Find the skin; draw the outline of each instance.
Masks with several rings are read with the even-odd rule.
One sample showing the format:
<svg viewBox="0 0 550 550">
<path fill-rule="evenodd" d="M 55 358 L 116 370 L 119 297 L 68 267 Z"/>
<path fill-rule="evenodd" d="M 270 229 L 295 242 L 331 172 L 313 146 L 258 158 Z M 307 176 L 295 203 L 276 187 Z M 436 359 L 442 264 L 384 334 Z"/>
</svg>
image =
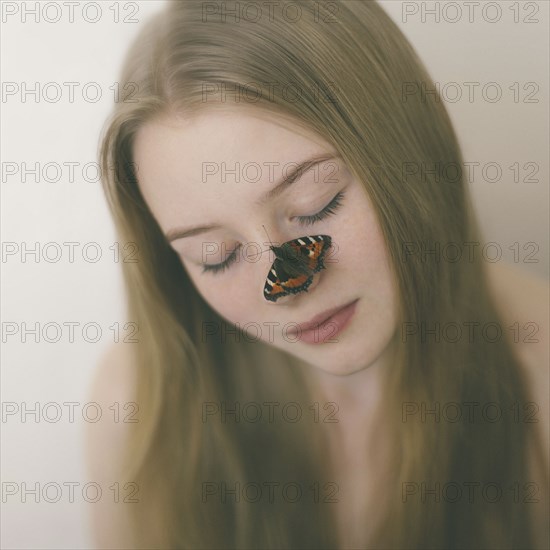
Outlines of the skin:
<svg viewBox="0 0 550 550">
<path fill-rule="evenodd" d="M 331 375 L 349 375 L 360 372 L 376 362 L 386 349 L 397 326 L 397 295 L 385 245 L 374 210 L 362 185 L 351 173 L 341 159 L 328 160 L 307 171 L 280 195 L 259 206 L 254 203 L 275 186 L 295 164 L 325 154 L 337 154 L 333 147 L 321 138 L 287 122 L 284 126 L 270 115 L 237 109 L 208 111 L 189 119 L 173 116 L 160 118 L 143 126 L 137 135 L 134 150 L 140 188 L 157 222 L 166 235 L 175 228 L 187 228 L 199 225 L 220 224 L 219 229 L 175 240 L 171 243 L 199 293 L 225 319 L 242 327 L 250 323 L 250 338 L 260 338 Z M 326 262 L 326 269 L 318 272 L 309 290 L 271 303 L 264 298 L 263 288 L 275 255 L 269 251 L 269 241 L 280 244 L 303 236 L 329 234 L 335 245 Z M 345 305 L 359 298 L 352 323 L 329 342 L 313 345 L 295 340 L 286 331 L 296 323 L 303 323 L 328 309 Z M 222 273 L 202 273 L 202 263 L 218 264 L 226 259 L 222 246 L 230 253 L 238 244 L 256 243 L 240 250 L 237 261 Z M 301 226 L 296 217 L 314 215 L 323 209 L 341 190 L 345 194 L 334 214 L 311 225 Z M 240 164 L 240 182 L 232 173 L 203 175 L 205 163 L 226 164 L 228 172 Z M 253 168 L 248 173 L 242 169 L 248 163 L 258 163 L 261 168 L 259 181 Z M 267 163 L 277 163 L 271 172 Z"/>
</svg>

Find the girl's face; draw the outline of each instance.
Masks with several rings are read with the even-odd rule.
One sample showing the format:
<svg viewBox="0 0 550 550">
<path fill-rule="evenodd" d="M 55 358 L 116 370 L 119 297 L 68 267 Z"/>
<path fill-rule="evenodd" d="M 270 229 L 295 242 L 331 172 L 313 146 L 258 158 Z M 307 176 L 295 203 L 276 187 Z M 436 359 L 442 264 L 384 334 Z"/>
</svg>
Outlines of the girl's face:
<svg viewBox="0 0 550 550">
<path fill-rule="evenodd" d="M 203 326 L 203 339 L 208 342 L 226 342 L 239 339 L 262 340 L 330 373 L 345 375 L 364 369 L 374 362 L 388 346 L 397 326 L 398 305 L 396 287 L 383 237 L 373 208 L 362 185 L 351 173 L 333 148 L 319 137 L 287 122 L 283 123 L 264 113 L 235 108 L 231 110 L 210 110 L 190 118 L 165 117 L 145 124 L 136 137 L 134 152 L 140 188 L 147 204 L 200 294 L 223 318 L 244 330 L 245 334 L 224 331 L 220 326 Z M 308 290 L 281 298 L 275 302 L 266 300 L 264 290 L 275 256 L 269 247 L 302 237 L 328 234 L 333 242 L 325 257 L 325 268 L 315 275 Z M 298 329 L 297 325 L 307 323 L 320 315 L 313 330 Z M 296 168 L 304 162 L 310 163 L 296 175 Z M 286 185 L 279 186 L 285 177 L 289 179 Z M 331 317 L 331 311 L 343 309 Z"/>
</svg>

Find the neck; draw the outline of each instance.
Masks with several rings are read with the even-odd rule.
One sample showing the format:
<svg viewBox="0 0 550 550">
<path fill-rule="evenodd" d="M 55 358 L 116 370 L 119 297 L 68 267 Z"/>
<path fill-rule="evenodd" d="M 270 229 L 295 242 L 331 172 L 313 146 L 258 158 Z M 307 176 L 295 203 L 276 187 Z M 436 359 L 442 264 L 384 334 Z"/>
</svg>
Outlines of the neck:
<svg viewBox="0 0 550 550">
<path fill-rule="evenodd" d="M 306 375 L 306 379 L 311 392 L 312 398 L 319 402 L 321 408 L 328 402 L 336 403 L 336 407 L 327 410 L 334 410 L 337 406 L 337 413 L 333 416 L 338 419 L 339 431 L 352 431 L 358 427 L 367 427 L 374 422 L 375 413 L 382 411 L 384 404 L 383 400 L 384 394 L 383 385 L 393 365 L 395 347 L 391 344 L 371 363 L 347 375 L 338 375 L 323 371 L 311 365 L 305 365 L 304 371 Z"/>
</svg>

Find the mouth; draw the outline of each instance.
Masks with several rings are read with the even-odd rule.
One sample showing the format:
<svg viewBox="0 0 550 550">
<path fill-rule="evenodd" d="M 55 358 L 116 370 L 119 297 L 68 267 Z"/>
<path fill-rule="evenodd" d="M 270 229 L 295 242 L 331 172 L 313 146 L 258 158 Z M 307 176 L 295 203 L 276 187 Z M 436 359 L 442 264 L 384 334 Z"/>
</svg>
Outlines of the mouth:
<svg viewBox="0 0 550 550">
<path fill-rule="evenodd" d="M 308 322 L 299 324 L 295 327 L 288 330 L 287 334 L 297 336 L 297 339 L 305 343 L 317 344 L 322 343 L 328 340 L 335 341 L 334 338 L 344 330 L 349 324 L 355 312 L 357 303 L 359 299 L 356 299 L 342 306 L 327 310 L 317 315 Z"/>
</svg>

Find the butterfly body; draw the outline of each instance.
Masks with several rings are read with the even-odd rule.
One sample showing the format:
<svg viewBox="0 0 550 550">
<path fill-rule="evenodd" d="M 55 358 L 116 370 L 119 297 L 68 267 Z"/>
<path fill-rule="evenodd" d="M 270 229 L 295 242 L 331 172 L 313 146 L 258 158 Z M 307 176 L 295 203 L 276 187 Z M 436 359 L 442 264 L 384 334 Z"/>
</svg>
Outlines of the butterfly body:
<svg viewBox="0 0 550 550">
<path fill-rule="evenodd" d="M 311 284 L 316 273 L 325 268 L 324 259 L 332 241 L 329 235 L 317 235 L 303 237 L 288 242 L 279 247 L 274 246 L 270 247 L 277 256 L 271 267 L 264 286 L 264 295 L 267 300 L 274 302 L 281 297 L 306 291 Z"/>
<path fill-rule="evenodd" d="M 282 247 L 272 247 L 272 249 L 278 259 L 283 262 L 287 274 L 294 276 L 305 274 L 309 276 L 314 273 L 313 267 L 311 266 L 308 252 L 306 248 L 299 249 L 289 243 L 285 243 Z"/>
</svg>

